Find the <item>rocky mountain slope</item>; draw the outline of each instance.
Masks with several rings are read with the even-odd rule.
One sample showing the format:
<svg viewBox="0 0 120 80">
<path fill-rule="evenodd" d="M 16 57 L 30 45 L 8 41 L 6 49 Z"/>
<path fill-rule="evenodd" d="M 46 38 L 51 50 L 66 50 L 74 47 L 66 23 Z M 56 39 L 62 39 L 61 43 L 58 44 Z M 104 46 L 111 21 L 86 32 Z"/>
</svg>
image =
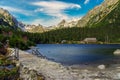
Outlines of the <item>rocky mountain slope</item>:
<svg viewBox="0 0 120 80">
<path fill-rule="evenodd" d="M 42 25 L 38 24 L 40 25 L 35 26 L 37 25 L 26 25 L 24 26 L 24 30 L 27 32 L 37 33 L 41 33 L 45 31 L 45 29 Z"/>
<path fill-rule="evenodd" d="M 0 25 L 7 26 L 11 26 L 13 28 L 17 28 L 19 23 L 18 22 L 16 19 L 16 18 L 13 17 L 8 11 L 1 8 L 0 9 Z"/>
<path fill-rule="evenodd" d="M 81 27 L 85 27 L 86 26 L 91 27 L 96 25 L 100 23 L 104 20 L 104 21 L 107 20 L 106 23 L 102 24 L 105 25 L 106 25 L 106 24 L 115 22 L 115 19 L 120 16 L 117 15 L 120 13 L 116 12 L 113 12 L 117 9 L 119 12 L 120 10 L 120 9 L 117 8 L 120 7 L 119 5 L 120 1 L 120 0 L 104 0 L 104 2 L 100 5 L 96 7 L 90 11 L 89 11 L 87 15 L 85 16 L 80 20 L 78 22 L 76 26 Z M 110 19 L 109 15 L 112 14 L 111 18 Z"/>
<path fill-rule="evenodd" d="M 56 24 L 56 27 L 61 28 L 69 27 L 73 27 L 77 24 L 79 19 L 75 18 L 77 19 L 72 19 L 71 21 L 67 21 L 63 19 L 57 26 Z"/>
<path fill-rule="evenodd" d="M 21 31 L 35 32 L 43 32 L 44 30 L 42 25 L 34 26 L 36 25 L 27 25 L 21 22 L 17 21 L 17 19 L 13 16 L 6 10 L 2 8 L 0 8 L 0 24 L 1 26 L 5 26 L 6 27 L 7 26 L 11 28 L 18 29 L 23 30 Z"/>
<path fill-rule="evenodd" d="M 116 4 L 114 9 L 112 10 L 110 10 L 112 11 L 108 14 L 102 19 L 98 22 L 93 24 L 92 26 L 95 27 L 100 27 L 101 26 L 106 27 L 110 27 L 108 28 L 113 27 L 113 29 L 117 27 L 120 27 L 120 0 L 116 3 Z M 119 34 L 120 32 L 120 31 L 118 32 Z M 104 24 L 103 25 L 103 23 L 104 23 Z"/>
</svg>

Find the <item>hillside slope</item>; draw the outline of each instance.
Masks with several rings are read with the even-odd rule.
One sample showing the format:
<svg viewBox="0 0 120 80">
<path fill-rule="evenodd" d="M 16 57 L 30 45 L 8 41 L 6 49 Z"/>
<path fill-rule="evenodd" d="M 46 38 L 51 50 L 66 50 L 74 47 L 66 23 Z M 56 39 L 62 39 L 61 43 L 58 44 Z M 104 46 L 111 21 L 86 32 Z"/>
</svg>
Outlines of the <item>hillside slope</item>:
<svg viewBox="0 0 120 80">
<path fill-rule="evenodd" d="M 45 32 L 45 29 L 42 25 L 38 24 L 40 25 L 26 25 L 24 28 L 26 32 L 35 33 L 40 33 Z"/>
<path fill-rule="evenodd" d="M 8 26 L 12 28 L 17 28 L 18 26 L 18 20 L 17 22 L 16 18 L 13 17 L 8 11 L 3 9 L 4 8 L 0 8 L 0 25 L 3 26 Z"/>
<path fill-rule="evenodd" d="M 108 14 L 100 21 L 96 23 L 95 22 L 92 26 L 100 27 L 101 26 L 105 26 L 103 27 L 107 26 L 111 27 L 109 26 L 114 27 L 119 26 L 120 28 L 120 0 L 116 5 L 116 7 Z"/>
<path fill-rule="evenodd" d="M 108 23 L 112 23 L 111 20 L 112 18 L 112 20 L 116 19 L 114 14 L 113 13 L 114 11 L 115 14 L 119 14 L 120 13 L 116 11 L 115 13 L 114 10 L 117 9 L 119 12 L 119 7 L 118 9 L 120 1 L 120 0 L 105 0 L 102 4 L 96 7 L 90 11 L 89 11 L 87 15 L 85 16 L 80 20 L 78 22 L 76 26 L 79 27 L 86 27 L 84 26 L 92 27 L 92 26 L 97 24 L 101 22 L 102 24 L 102 21 L 106 18 L 107 19 L 108 18 L 108 20 L 106 20 L 110 22 Z M 107 17 L 109 17 L 109 15 L 113 14 L 114 17 L 111 17 L 111 19 Z M 116 17 L 120 17 L 120 16 L 116 15 Z M 105 23 L 105 21 L 103 25 L 107 24 Z M 107 25 L 109 26 L 110 24 Z"/>
</svg>

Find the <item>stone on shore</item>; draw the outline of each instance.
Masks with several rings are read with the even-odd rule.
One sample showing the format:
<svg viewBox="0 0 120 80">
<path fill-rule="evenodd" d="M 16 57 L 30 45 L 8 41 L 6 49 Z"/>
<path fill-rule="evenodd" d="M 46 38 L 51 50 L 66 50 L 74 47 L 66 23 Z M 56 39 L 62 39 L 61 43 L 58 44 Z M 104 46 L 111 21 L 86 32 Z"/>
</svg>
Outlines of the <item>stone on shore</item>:
<svg viewBox="0 0 120 80">
<path fill-rule="evenodd" d="M 114 51 L 114 55 L 120 55 L 120 49 L 118 49 Z"/>
<path fill-rule="evenodd" d="M 106 66 L 102 64 L 103 65 L 99 65 L 98 68 L 99 69 L 103 70 L 104 68 L 105 70 Z"/>
</svg>

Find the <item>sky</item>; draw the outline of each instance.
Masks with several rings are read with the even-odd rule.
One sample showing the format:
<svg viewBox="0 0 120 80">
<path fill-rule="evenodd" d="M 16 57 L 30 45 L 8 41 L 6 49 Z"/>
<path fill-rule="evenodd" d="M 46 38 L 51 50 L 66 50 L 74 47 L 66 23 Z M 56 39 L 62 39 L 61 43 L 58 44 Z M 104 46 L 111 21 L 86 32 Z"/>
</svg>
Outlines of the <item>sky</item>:
<svg viewBox="0 0 120 80">
<path fill-rule="evenodd" d="M 74 19 L 81 18 L 85 15 L 87 14 L 87 12 L 94 8 L 96 6 L 102 3 L 105 0 L 0 0 L 0 8 L 2 8 L 7 10 L 15 17 L 16 17 L 17 20 L 22 22 L 26 24 L 32 24 L 36 25 L 40 24 L 44 26 L 50 26 L 58 24 L 60 21 L 64 19 L 69 21 L 70 20 Z"/>
</svg>

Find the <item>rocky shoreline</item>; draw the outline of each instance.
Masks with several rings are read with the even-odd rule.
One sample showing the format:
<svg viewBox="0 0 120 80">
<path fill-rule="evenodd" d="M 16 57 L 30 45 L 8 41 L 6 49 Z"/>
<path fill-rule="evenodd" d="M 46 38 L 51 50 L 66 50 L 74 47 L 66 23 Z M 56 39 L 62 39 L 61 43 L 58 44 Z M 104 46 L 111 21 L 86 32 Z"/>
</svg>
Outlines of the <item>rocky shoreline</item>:
<svg viewBox="0 0 120 80">
<path fill-rule="evenodd" d="M 21 67 L 20 71 L 20 75 L 21 79 L 26 80 L 120 80 L 120 64 L 109 65 L 109 67 L 103 64 L 104 65 L 93 66 L 95 67 L 91 66 L 83 67 L 79 66 L 75 67 L 77 66 L 64 66 L 59 63 L 57 63 L 52 61 L 46 60 L 48 59 L 43 59 L 34 55 L 30 54 L 27 52 L 21 51 L 20 49 L 19 53 L 20 51 L 20 60 L 19 60 L 21 64 L 20 67 Z"/>
</svg>

